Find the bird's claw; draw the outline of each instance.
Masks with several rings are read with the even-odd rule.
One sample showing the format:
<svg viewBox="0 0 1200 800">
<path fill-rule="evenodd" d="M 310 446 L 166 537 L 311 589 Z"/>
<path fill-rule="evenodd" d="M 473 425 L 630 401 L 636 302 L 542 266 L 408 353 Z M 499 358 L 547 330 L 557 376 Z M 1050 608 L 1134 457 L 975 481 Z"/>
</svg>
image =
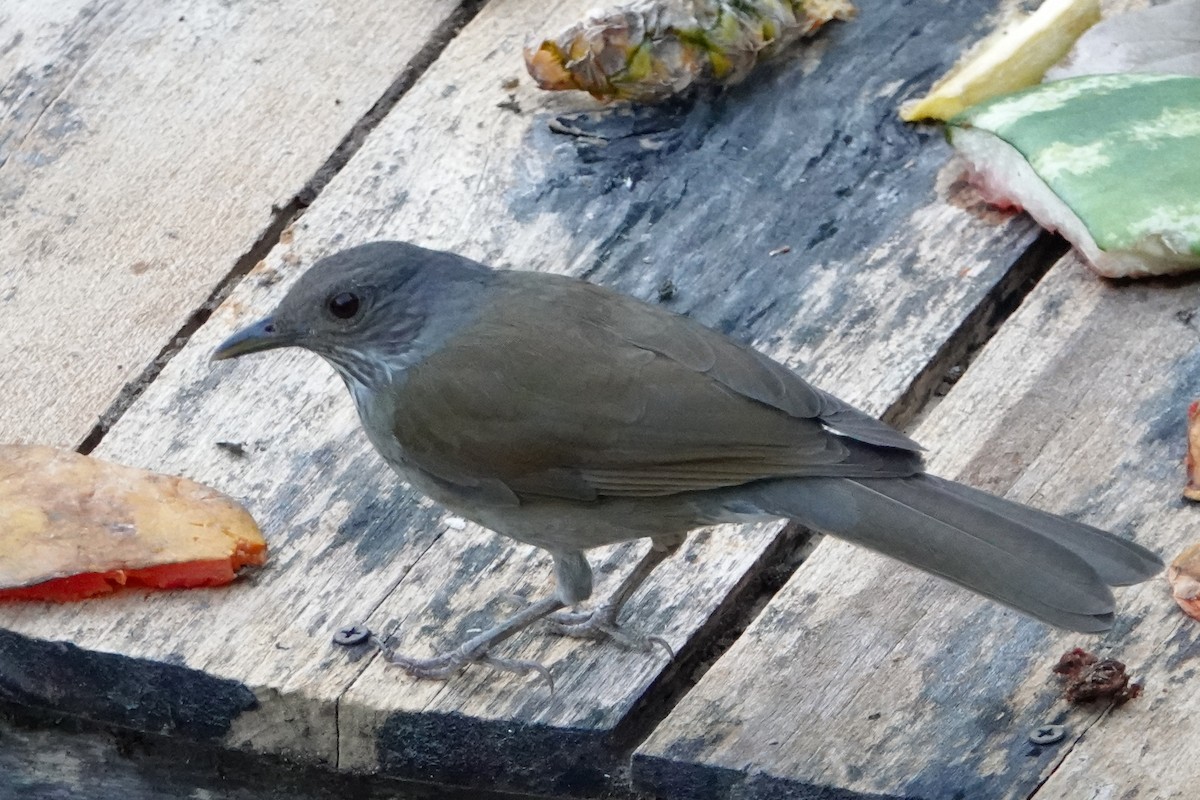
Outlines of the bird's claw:
<svg viewBox="0 0 1200 800">
<path fill-rule="evenodd" d="M 499 671 L 508 672 L 522 676 L 535 673 L 547 682 L 553 694 L 554 680 L 548 669 L 537 661 L 502 658 L 489 654 L 486 647 L 475 647 L 461 646 L 447 653 L 427 658 L 418 658 L 402 654 L 376 637 L 372 637 L 382 656 L 388 663 L 402 668 L 412 676 L 423 679 L 446 680 L 460 672 L 471 664 L 476 663 L 488 666 Z"/>
<path fill-rule="evenodd" d="M 591 610 L 575 612 L 563 612 L 551 616 L 548 620 L 551 632 L 559 635 L 577 638 L 588 638 L 598 640 L 610 640 L 625 648 L 646 653 L 652 652 L 656 647 L 661 648 L 672 661 L 675 657 L 675 653 L 666 640 L 658 636 L 649 636 L 631 633 L 619 626 L 616 621 L 616 608 L 606 604 Z"/>
<path fill-rule="evenodd" d="M 536 661 L 519 659 L 508 659 L 485 655 L 480 662 L 500 671 L 510 672 L 520 676 L 535 673 L 548 684 L 551 694 L 554 694 L 555 688 L 553 677 L 548 669 L 542 664 Z"/>
</svg>

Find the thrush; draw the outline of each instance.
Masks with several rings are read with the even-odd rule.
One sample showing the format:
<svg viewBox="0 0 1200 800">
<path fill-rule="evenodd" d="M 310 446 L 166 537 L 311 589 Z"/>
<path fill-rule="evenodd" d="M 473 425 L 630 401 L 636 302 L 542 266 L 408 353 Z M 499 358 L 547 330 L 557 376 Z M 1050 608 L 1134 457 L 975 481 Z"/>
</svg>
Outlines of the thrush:
<svg viewBox="0 0 1200 800">
<path fill-rule="evenodd" d="M 505 536 L 543 548 L 554 559 L 555 591 L 442 655 L 421 659 L 388 652 L 389 659 L 420 677 L 446 678 L 473 661 L 522 672 L 541 665 L 493 656 L 492 647 L 536 621 L 550 616 L 556 632 L 649 649 L 656 640 L 621 627 L 620 609 L 649 574 L 697 528 L 719 523 L 787 519 L 899 559 L 1054 626 L 1082 632 L 1104 632 L 1113 623 L 1114 599 L 1109 587 L 1137 583 L 1162 570 L 1156 554 L 1117 535 L 925 473 L 920 446 L 899 431 L 819 389 L 768 356 L 685 317 L 578 279 L 539 272 L 496 270 L 457 255 L 398 242 L 374 242 L 336 253 L 315 263 L 293 286 L 270 316 L 228 338 L 212 356 L 217 360 L 293 345 L 321 355 L 343 377 L 372 445 L 406 483 L 457 514 Z M 562 610 L 585 602 L 593 591 L 588 549 L 645 537 L 652 547 L 610 596 L 592 609 Z"/>
</svg>

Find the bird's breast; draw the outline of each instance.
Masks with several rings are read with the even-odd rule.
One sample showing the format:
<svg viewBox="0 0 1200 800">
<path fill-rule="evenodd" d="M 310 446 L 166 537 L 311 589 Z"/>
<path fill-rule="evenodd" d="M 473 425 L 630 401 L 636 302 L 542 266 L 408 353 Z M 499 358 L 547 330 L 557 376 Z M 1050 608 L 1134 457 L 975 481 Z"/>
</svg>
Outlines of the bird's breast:
<svg viewBox="0 0 1200 800">
<path fill-rule="evenodd" d="M 347 378 L 346 384 L 354 401 L 363 428 L 372 444 L 384 459 L 399 471 L 408 461 L 403 444 L 394 431 L 394 423 L 397 392 L 389 389 L 377 390 Z"/>
</svg>

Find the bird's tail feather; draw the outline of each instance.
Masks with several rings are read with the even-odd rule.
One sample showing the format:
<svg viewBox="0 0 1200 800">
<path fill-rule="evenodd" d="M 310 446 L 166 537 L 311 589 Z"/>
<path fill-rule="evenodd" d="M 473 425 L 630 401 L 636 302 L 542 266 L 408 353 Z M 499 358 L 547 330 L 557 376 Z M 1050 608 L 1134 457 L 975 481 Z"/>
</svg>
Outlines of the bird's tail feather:
<svg viewBox="0 0 1200 800">
<path fill-rule="evenodd" d="M 1043 512 L 934 476 L 920 475 L 909 478 L 867 479 L 808 478 L 762 484 L 759 502 L 762 510 L 883 553 L 940 576 L 1055 626 L 1086 632 L 1099 632 L 1111 627 L 1115 602 L 1108 586 L 1136 583 L 1162 570 L 1162 562 L 1148 550 L 1100 529 Z"/>
</svg>

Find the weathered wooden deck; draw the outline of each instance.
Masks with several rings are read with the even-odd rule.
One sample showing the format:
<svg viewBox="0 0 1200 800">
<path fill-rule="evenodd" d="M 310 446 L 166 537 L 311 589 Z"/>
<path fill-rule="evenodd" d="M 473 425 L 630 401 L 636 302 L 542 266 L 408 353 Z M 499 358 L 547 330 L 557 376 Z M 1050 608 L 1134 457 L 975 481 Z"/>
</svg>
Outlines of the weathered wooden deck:
<svg viewBox="0 0 1200 800">
<path fill-rule="evenodd" d="M 577 0 L 263 3 L 9 0 L 0 11 L 0 354 L 6 395 L 0 410 L 0 439 L 54 444 L 206 482 L 242 499 L 260 521 L 273 549 L 267 569 L 224 590 L 123 595 L 74 605 L 0 605 L 0 700 L 164 736 L 182 747 L 225 748 L 345 773 L 370 773 L 445 787 L 564 796 L 652 794 L 666 798 L 901 797 L 1171 798 L 1195 789 L 1197 628 L 1177 612 L 1162 581 L 1121 591 L 1119 625 L 1107 638 L 1064 635 L 861 550 L 774 527 L 723 528 L 697 535 L 657 573 L 626 611 L 629 625 L 664 636 L 676 659 L 532 634 L 506 645 L 505 654 L 548 663 L 558 687 L 476 668 L 447 683 L 414 681 L 369 652 L 347 652 L 329 643 L 340 624 L 362 620 L 413 653 L 429 652 L 550 586 L 546 558 L 464 523 L 401 488 L 364 439 L 344 388 L 321 362 L 294 352 L 212 366 L 206 359 L 219 339 L 269 309 L 313 259 L 354 242 L 399 237 L 510 267 L 570 272 L 660 302 L 757 345 L 848 400 L 907 427 L 929 450 L 933 471 L 1131 535 L 1171 556 L 1186 543 L 1197 511 L 1180 502 L 1184 411 L 1200 387 L 1195 282 L 1102 283 L 1025 218 L 988 209 L 964 183 L 938 130 L 899 123 L 894 108 L 926 88 L 994 20 L 995 2 L 860 0 L 860 13 L 730 90 L 653 110 L 603 110 L 584 96 L 540 94 L 523 73 L 520 45 L 594 4 Z M 1050 668 L 1061 651 L 1078 644 L 1123 660 L 1146 681 L 1146 695 L 1118 710 L 1065 706 Z M 2 798 L 54 781 L 70 790 L 85 770 L 51 770 L 34 759 L 0 773 Z M 637 545 L 597 551 L 598 593 L 619 579 Z M 1068 727 L 1063 743 L 1035 747 L 1026 734 L 1049 720 Z M 593 135 L 579 138 L 552 131 L 555 118 Z M 34 746 L 0 731 L 0 766 L 4 749 Z M 244 442 L 244 456 L 216 446 L 218 441 Z"/>
</svg>

